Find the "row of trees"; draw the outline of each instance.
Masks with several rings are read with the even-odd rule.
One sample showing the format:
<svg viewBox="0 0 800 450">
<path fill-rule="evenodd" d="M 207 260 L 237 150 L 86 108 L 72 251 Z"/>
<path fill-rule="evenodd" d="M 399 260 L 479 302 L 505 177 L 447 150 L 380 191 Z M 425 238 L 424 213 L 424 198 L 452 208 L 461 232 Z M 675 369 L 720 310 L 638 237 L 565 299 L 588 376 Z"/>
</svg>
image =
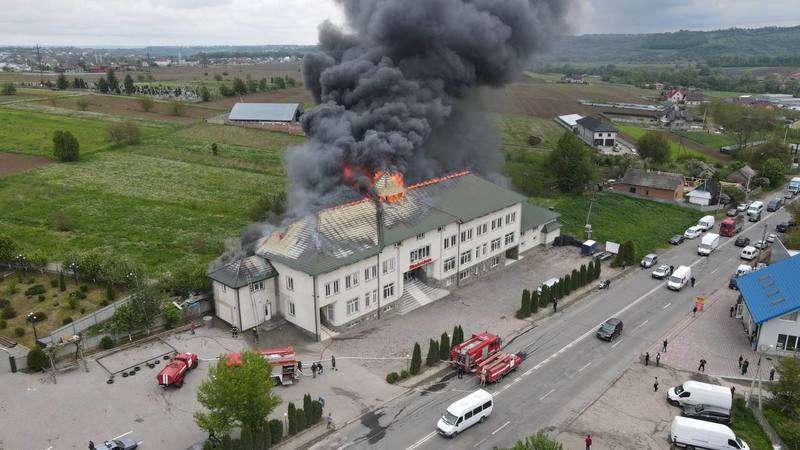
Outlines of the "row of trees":
<svg viewBox="0 0 800 450">
<path fill-rule="evenodd" d="M 244 95 L 248 93 L 265 92 L 276 89 L 280 90 L 296 86 L 295 80 L 290 77 L 271 77 L 268 81 L 265 77 L 257 81 L 248 76 L 245 81 L 237 77 L 233 79 L 232 86 L 222 83 L 219 87 L 220 95 L 226 97 L 230 97 L 238 95 Z"/>
<path fill-rule="evenodd" d="M 288 434 L 293 435 L 319 423 L 322 417 L 322 406 L 320 402 L 311 398 L 310 394 L 305 394 L 303 401 L 303 409 L 298 409 L 291 401 L 288 405 L 287 418 L 288 416 Z"/>
<path fill-rule="evenodd" d="M 446 332 L 443 332 L 438 340 L 431 338 L 429 344 L 425 362 L 426 367 L 432 367 L 438 365 L 440 361 L 448 361 L 450 358 L 450 352 L 452 348 L 464 342 L 464 334 L 463 329 L 460 325 L 456 325 L 453 330 L 452 337 Z M 415 343 L 413 348 L 408 371 L 403 370 L 399 373 L 395 372 L 391 372 L 385 377 L 388 383 L 393 384 L 399 380 L 407 378 L 410 376 L 419 374 L 422 370 L 422 353 L 419 343 Z"/>
<path fill-rule="evenodd" d="M 569 274 L 564 275 L 553 287 L 542 284 L 540 293 L 538 289 L 530 290 L 524 289 L 522 293 L 521 304 L 520 309 L 516 312 L 516 317 L 522 319 L 529 317 L 537 312 L 539 308 L 545 308 L 550 304 L 564 297 L 599 278 L 601 273 L 601 262 L 598 260 L 589 261 L 588 267 L 586 264 L 581 265 L 580 269 L 575 269 Z"/>
</svg>

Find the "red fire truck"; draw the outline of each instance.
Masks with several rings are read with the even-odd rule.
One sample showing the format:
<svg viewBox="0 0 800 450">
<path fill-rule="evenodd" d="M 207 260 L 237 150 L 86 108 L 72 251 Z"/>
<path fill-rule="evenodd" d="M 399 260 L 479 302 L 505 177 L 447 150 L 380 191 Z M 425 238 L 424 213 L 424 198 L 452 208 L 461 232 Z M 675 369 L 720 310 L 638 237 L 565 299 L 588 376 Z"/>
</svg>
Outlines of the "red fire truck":
<svg viewBox="0 0 800 450">
<path fill-rule="evenodd" d="M 483 362 L 478 363 L 475 372 L 480 380 L 484 375 L 486 378 L 486 383 L 493 383 L 498 381 L 506 375 L 517 368 L 521 362 L 521 357 L 515 354 L 509 353 L 496 353 L 486 358 Z"/>
<path fill-rule="evenodd" d="M 734 217 L 730 217 L 723 220 L 720 224 L 719 234 L 728 237 L 732 237 L 742 231 L 743 224 L 743 220 L 741 216 Z"/>
<path fill-rule="evenodd" d="M 272 369 L 272 375 L 276 385 L 289 385 L 298 379 L 296 371 L 297 362 L 294 349 L 291 347 L 267 349 L 260 350 L 258 353 L 268 361 Z M 237 353 L 231 353 L 225 356 L 225 363 L 229 366 L 240 366 L 242 363 L 241 354 Z"/>
<path fill-rule="evenodd" d="M 502 341 L 499 336 L 486 332 L 484 332 L 473 336 L 464 342 L 452 348 L 450 358 L 452 364 L 456 367 L 461 367 L 466 371 L 473 371 L 478 364 L 499 351 Z"/>
<path fill-rule="evenodd" d="M 157 383 L 164 388 L 171 386 L 181 387 L 186 373 L 191 370 L 197 367 L 198 363 L 198 359 L 197 355 L 190 353 L 181 353 L 173 357 L 170 363 L 165 366 L 157 375 Z"/>
</svg>

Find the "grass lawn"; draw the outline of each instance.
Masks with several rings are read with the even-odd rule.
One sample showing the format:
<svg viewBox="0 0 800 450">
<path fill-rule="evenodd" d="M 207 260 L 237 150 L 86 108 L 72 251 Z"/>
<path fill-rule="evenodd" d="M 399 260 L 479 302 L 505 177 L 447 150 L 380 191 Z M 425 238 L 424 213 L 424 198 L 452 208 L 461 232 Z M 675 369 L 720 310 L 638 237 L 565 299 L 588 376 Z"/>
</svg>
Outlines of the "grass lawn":
<svg viewBox="0 0 800 450">
<path fill-rule="evenodd" d="M 98 118 L 82 117 L 77 114 L 56 114 L 20 109 L 0 108 L 0 151 L 5 151 L 40 156 L 52 156 L 52 139 L 54 131 L 63 130 L 72 132 L 79 142 L 81 155 L 87 155 L 109 146 L 107 135 L 107 128 L 110 122 Z M 146 138 L 169 130 L 171 125 L 162 125 L 158 123 L 139 123 L 142 137 Z"/>
<path fill-rule="evenodd" d="M 5 319 L 6 327 L 0 330 L 0 334 L 21 343 L 31 349 L 34 341 L 34 336 L 31 325 L 26 322 L 26 316 L 29 312 L 42 313 L 46 314 L 46 319 L 36 324 L 38 336 L 45 336 L 54 330 L 64 325 L 64 320 L 68 318 L 75 320 L 98 309 L 106 304 L 106 292 L 105 287 L 86 284 L 85 298 L 81 299 L 78 294 L 79 288 L 72 279 L 66 278 L 66 290 L 61 292 L 57 284 L 58 277 L 54 275 L 29 273 L 24 274 L 20 283 L 15 275 L 0 280 L 0 296 L 9 301 L 16 314 L 13 318 Z M 44 294 L 38 295 L 26 295 L 26 290 L 40 284 L 45 290 Z M 21 328 L 25 331 L 23 337 L 15 336 L 15 328 Z M 75 297 L 73 309 L 70 304 L 69 297 Z M 115 298 L 120 298 L 123 294 L 117 293 Z M 55 281 L 55 288 L 50 284 Z"/>
<path fill-rule="evenodd" d="M 732 419 L 731 429 L 735 432 L 736 436 L 745 441 L 752 450 L 772 450 L 772 446 L 767 436 L 757 421 L 752 411 L 746 407 L 744 399 L 740 397 L 735 397 L 731 413 Z"/>
<path fill-rule="evenodd" d="M 549 150 L 553 150 L 558 140 L 566 130 L 557 124 L 552 120 L 531 116 L 503 114 L 490 114 L 490 117 L 502 139 L 503 145 L 530 147 L 528 140 L 532 134 L 542 139 L 542 142 L 533 147 Z"/>
<path fill-rule="evenodd" d="M 731 145 L 736 143 L 736 139 L 730 135 L 709 133 L 700 131 L 676 131 L 675 134 L 685 137 L 701 144 L 717 150 L 724 146 Z"/>
<path fill-rule="evenodd" d="M 670 140 L 669 142 L 670 150 L 670 157 L 674 160 L 683 157 L 690 157 L 704 160 L 708 159 L 705 155 L 692 149 L 686 147 L 674 141 Z M 648 130 L 644 128 L 631 125 L 615 123 L 615 125 L 621 132 L 630 137 L 637 140 L 642 136 L 647 133 Z"/>
<path fill-rule="evenodd" d="M 767 405 L 764 409 L 764 415 L 772 427 L 786 445 L 788 449 L 795 449 L 800 448 L 800 420 L 793 420 L 784 413 Z"/>
<path fill-rule="evenodd" d="M 605 241 L 610 241 L 622 243 L 628 240 L 634 241 L 638 258 L 658 248 L 666 245 L 669 238 L 675 234 L 682 234 L 686 228 L 696 223 L 703 213 L 691 209 L 610 193 L 598 193 L 593 207 L 590 220 L 593 226 L 593 238 L 604 245 Z M 579 237 L 583 237 L 583 230 L 592 195 L 564 195 L 553 198 L 534 199 L 534 203 L 546 207 L 552 206 L 561 216 L 561 220 L 564 224 L 563 233 Z"/>
</svg>

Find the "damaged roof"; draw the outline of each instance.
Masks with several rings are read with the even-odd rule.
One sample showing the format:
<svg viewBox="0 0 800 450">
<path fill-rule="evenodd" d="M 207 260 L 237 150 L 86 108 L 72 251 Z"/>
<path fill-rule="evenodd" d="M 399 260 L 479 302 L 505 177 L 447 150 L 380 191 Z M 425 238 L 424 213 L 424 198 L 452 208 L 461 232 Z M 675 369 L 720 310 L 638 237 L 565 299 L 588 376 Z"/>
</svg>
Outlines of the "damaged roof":
<svg viewBox="0 0 800 450">
<path fill-rule="evenodd" d="M 527 199 L 523 196 L 503 188 L 468 172 L 463 172 L 406 187 L 405 195 L 394 201 L 380 201 L 383 212 L 382 243 L 379 244 L 376 203 L 370 199 L 364 199 L 323 210 L 291 224 L 286 229 L 274 232 L 260 241 L 255 248 L 257 254 L 272 261 L 281 263 L 310 275 L 322 274 L 378 254 L 381 248 L 455 222 L 466 222 L 518 203 L 527 204 Z M 538 208 L 531 216 L 535 221 L 537 217 L 547 218 L 552 214 L 548 211 Z"/>
<path fill-rule="evenodd" d="M 238 258 L 210 272 L 208 276 L 212 279 L 232 288 L 238 288 L 249 285 L 254 282 L 272 278 L 277 276 L 277 272 L 273 266 L 266 260 L 257 256 L 248 256 L 250 257 Z"/>
</svg>

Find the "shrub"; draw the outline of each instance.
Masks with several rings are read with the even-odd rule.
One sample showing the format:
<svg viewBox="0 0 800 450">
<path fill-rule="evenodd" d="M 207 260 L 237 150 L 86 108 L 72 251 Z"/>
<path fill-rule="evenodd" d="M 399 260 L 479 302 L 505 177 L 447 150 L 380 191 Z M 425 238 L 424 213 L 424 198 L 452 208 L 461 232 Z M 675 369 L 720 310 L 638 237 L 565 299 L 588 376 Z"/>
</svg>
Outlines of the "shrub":
<svg viewBox="0 0 800 450">
<path fill-rule="evenodd" d="M 449 360 L 451 347 L 450 344 L 450 340 L 448 334 L 445 332 L 443 332 L 440 339 L 439 348 L 439 359 L 444 361 Z"/>
<path fill-rule="evenodd" d="M 296 408 L 293 402 L 289 402 L 287 407 L 288 425 L 288 435 L 295 435 L 299 431 L 297 427 L 297 422 Z"/>
<path fill-rule="evenodd" d="M 563 278 L 564 290 L 564 294 L 565 296 L 570 294 L 573 290 L 571 275 L 570 274 L 566 274 Z"/>
<path fill-rule="evenodd" d="M 394 384 L 400 379 L 400 375 L 396 372 L 390 372 L 386 377 L 386 382 L 390 384 Z"/>
<path fill-rule="evenodd" d="M 0 319 L 0 329 L 5 329 L 7 327 L 7 323 L 6 320 L 2 319 Z"/>
<path fill-rule="evenodd" d="M 38 294 L 37 300 L 40 302 L 44 302 L 46 298 L 46 296 L 42 294 L 40 294 L 39 296 Z"/>
<path fill-rule="evenodd" d="M 89 99 L 83 96 L 76 100 L 76 103 L 80 111 L 86 111 L 88 108 L 90 104 Z"/>
<path fill-rule="evenodd" d="M 18 338 L 23 337 L 25 333 L 25 329 L 21 327 L 16 327 L 14 330 L 14 336 Z"/>
<path fill-rule="evenodd" d="M 531 291 L 530 303 L 531 307 L 531 314 L 535 314 L 538 311 L 539 307 L 539 300 L 540 302 L 538 290 L 537 292 L 535 289 Z"/>
<path fill-rule="evenodd" d="M 2 93 L 2 95 L 8 96 L 15 95 L 16 93 L 16 88 L 13 83 L 8 82 L 3 84 L 1 90 L 0 88 L 0 93 Z"/>
<path fill-rule="evenodd" d="M 459 345 L 464 342 L 464 336 L 462 327 L 460 325 L 456 325 L 454 328 L 452 340 L 451 344 L 451 348 L 456 346 Z"/>
<path fill-rule="evenodd" d="M 439 360 L 439 346 L 437 341 L 433 339 L 429 339 L 429 345 L 428 352 L 426 356 L 426 366 L 430 367 L 438 364 Z"/>
<path fill-rule="evenodd" d="M 109 304 L 109 302 L 105 299 L 98 303 L 102 307 L 108 306 Z"/>
<path fill-rule="evenodd" d="M 73 134 L 67 131 L 58 130 L 54 132 L 53 141 L 54 146 L 53 149 L 54 157 L 61 162 L 78 161 L 80 148 L 79 143 Z"/>
<path fill-rule="evenodd" d="M 139 144 L 141 137 L 139 126 L 132 122 L 127 121 L 125 122 L 112 123 L 107 128 L 108 140 L 119 145 L 130 145 Z"/>
<path fill-rule="evenodd" d="M 27 369 L 34 371 L 39 372 L 49 367 L 49 359 L 45 353 L 38 345 L 34 345 L 34 347 L 28 352 L 27 357 Z"/>
<path fill-rule="evenodd" d="M 143 96 L 138 99 L 140 106 L 144 112 L 149 112 L 153 109 L 155 101 L 150 97 L 148 96 Z"/>
<path fill-rule="evenodd" d="M 58 284 L 59 282 L 59 290 L 62 292 L 66 291 L 66 286 L 65 277 L 63 272 L 60 272 L 59 275 Z"/>
<path fill-rule="evenodd" d="M 104 350 L 110 349 L 114 347 L 114 343 L 113 339 L 109 336 L 103 336 L 100 341 L 100 348 Z"/>
<path fill-rule="evenodd" d="M 29 296 L 43 294 L 47 291 L 46 290 L 44 286 L 40 284 L 35 284 L 27 289 L 24 293 L 24 295 Z"/>
<path fill-rule="evenodd" d="M 588 281 L 587 274 L 587 268 L 585 264 L 584 264 L 580 266 L 579 279 L 579 285 L 582 287 L 586 285 Z"/>
<path fill-rule="evenodd" d="M 302 409 L 297 409 L 295 413 L 296 415 L 297 431 L 299 432 L 304 430 L 308 427 L 307 418 L 304 410 Z"/>
<path fill-rule="evenodd" d="M 80 314 L 85 314 L 86 310 L 86 308 L 85 307 L 81 307 L 79 310 Z"/>
<path fill-rule="evenodd" d="M 186 109 L 185 105 L 182 101 L 178 100 L 170 100 L 168 107 L 169 114 L 175 116 L 183 116 L 185 113 L 185 109 Z"/>
<path fill-rule="evenodd" d="M 3 308 L 1 313 L 0 311 L 0 318 L 8 320 L 17 317 L 17 312 L 10 303 L 7 303 Z"/>
<path fill-rule="evenodd" d="M 50 280 L 50 286 L 54 288 L 57 288 L 59 285 L 59 280 L 56 278 Z"/>
<path fill-rule="evenodd" d="M 73 322 L 73 321 L 72 317 L 67 317 L 62 320 L 62 325 L 67 325 Z"/>
<path fill-rule="evenodd" d="M 283 422 L 278 419 L 273 419 L 268 422 L 270 433 L 270 439 L 272 444 L 277 444 L 283 437 Z"/>
<path fill-rule="evenodd" d="M 181 317 L 181 311 L 172 304 L 163 310 L 163 315 L 165 322 L 165 327 L 167 330 L 172 329 L 180 323 Z"/>
<path fill-rule="evenodd" d="M 410 373 L 413 375 L 420 373 L 421 367 L 421 349 L 419 344 L 415 343 L 412 354 L 412 357 L 410 365 Z"/>
<path fill-rule="evenodd" d="M 76 310 L 78 305 L 78 300 L 75 296 L 71 294 L 68 299 L 68 307 L 72 310 Z"/>
<path fill-rule="evenodd" d="M 84 293 L 88 292 L 89 290 L 89 286 L 84 284 L 79 286 L 79 290 Z"/>
<path fill-rule="evenodd" d="M 399 376 L 401 380 L 404 379 L 406 379 L 410 377 L 410 373 L 406 370 L 404 369 L 400 372 Z"/>
<path fill-rule="evenodd" d="M 32 316 L 33 322 L 36 323 L 41 322 L 47 320 L 47 314 L 43 312 L 34 312 Z"/>
<path fill-rule="evenodd" d="M 109 284 L 106 289 L 105 295 L 105 299 L 107 302 L 111 302 L 114 300 L 115 294 L 112 286 Z"/>
</svg>

